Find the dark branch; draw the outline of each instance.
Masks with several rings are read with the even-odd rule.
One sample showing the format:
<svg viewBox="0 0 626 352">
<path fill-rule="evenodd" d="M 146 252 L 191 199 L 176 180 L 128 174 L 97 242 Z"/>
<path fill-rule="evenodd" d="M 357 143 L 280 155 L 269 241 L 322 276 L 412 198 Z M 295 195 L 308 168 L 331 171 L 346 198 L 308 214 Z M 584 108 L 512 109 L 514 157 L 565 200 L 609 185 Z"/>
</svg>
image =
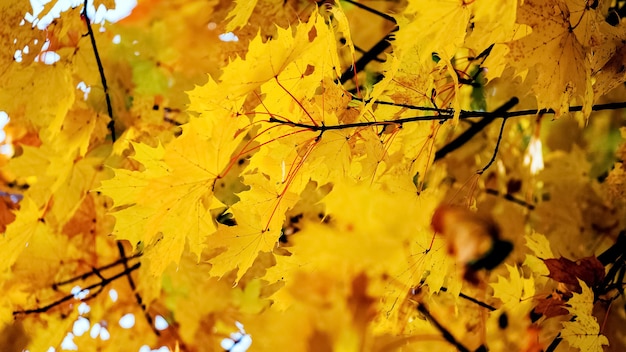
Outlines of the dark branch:
<svg viewBox="0 0 626 352">
<path fill-rule="evenodd" d="M 92 295 L 87 299 L 95 297 L 99 293 L 101 292 L 103 288 L 115 280 L 121 277 L 126 275 L 131 272 L 138 269 L 140 266 L 139 262 L 117 274 L 109 278 L 105 278 L 98 282 L 81 289 L 81 291 L 87 290 L 98 289 L 98 291 Z M 43 313 L 54 307 L 75 297 L 75 294 L 69 294 L 56 301 L 42 307 L 32 309 L 16 311 L 13 312 L 13 315 L 28 314 L 39 313 Z"/>
<path fill-rule="evenodd" d="M 526 202 L 520 199 L 515 198 L 513 195 L 506 193 L 508 194 L 503 194 L 497 190 L 487 188 L 489 189 L 485 189 L 485 193 L 496 196 L 501 196 L 505 199 L 512 202 L 522 206 L 525 207 L 530 210 L 534 210 L 535 209 L 535 205 Z"/>
<path fill-rule="evenodd" d="M 433 111 L 448 115 L 455 112 L 451 109 L 439 109 L 392 102 L 384 101 L 375 101 L 376 104 L 395 106 L 405 108 L 410 110 L 429 111 Z M 529 109 L 503 113 L 501 117 L 505 118 L 543 114 L 553 114 L 556 112 L 552 109 L 543 109 L 539 110 L 533 109 Z M 624 108 L 626 108 L 626 102 L 614 103 L 600 104 L 592 106 L 592 111 L 614 110 Z M 489 113 L 488 112 L 480 111 L 473 111 L 461 110 L 460 115 L 461 118 L 465 118 L 482 117 Z M 571 106 L 569 109 L 570 112 L 578 112 L 583 110 L 583 106 Z M 357 98 L 352 97 L 354 100 L 363 101 Z M 370 103 L 366 99 L 365 103 Z"/>
<path fill-rule="evenodd" d="M 441 159 L 451 152 L 459 148 L 481 131 L 498 117 L 504 117 L 507 115 L 507 111 L 513 107 L 519 102 L 518 98 L 514 97 L 491 113 L 484 114 L 482 119 L 473 125 L 456 138 L 438 150 L 435 154 L 435 160 Z"/>
<path fill-rule="evenodd" d="M 496 158 L 500 143 L 501 142 L 504 129 L 506 121 L 508 120 L 504 119 L 503 119 L 499 133 L 492 157 L 488 163 L 480 170 L 477 171 L 477 174 L 481 175 L 492 165 Z"/>
<path fill-rule="evenodd" d="M 427 318 L 441 333 L 445 340 L 454 346 L 458 351 L 463 352 L 470 352 L 470 350 L 462 344 L 444 327 L 435 319 L 424 305 L 418 302 L 417 310 Z"/>
<path fill-rule="evenodd" d="M 374 104 L 386 105 L 405 108 L 410 110 L 429 111 L 435 112 L 446 115 L 452 115 L 455 111 L 452 109 L 442 109 L 431 107 L 424 107 L 407 104 L 383 101 L 375 101 Z M 352 99 L 357 101 L 361 101 L 368 104 L 371 100 L 364 100 L 357 97 L 353 97 Z M 464 111 L 462 110 L 461 115 Z"/>
<path fill-rule="evenodd" d="M 156 335 L 160 337 L 160 332 L 154 327 L 153 320 L 147 311 L 146 306 L 141 296 L 136 290 L 136 286 L 129 270 L 128 262 L 123 245 L 121 241 L 117 241 L 118 250 L 122 259 L 122 263 L 124 267 L 124 271 L 127 272 L 126 276 L 130 286 L 134 294 L 137 303 L 141 308 L 148 323 L 152 328 Z"/>
<path fill-rule="evenodd" d="M 124 269 L 124 270 L 128 270 L 128 262 L 129 258 L 126 257 L 125 252 L 125 251 L 121 242 L 117 240 L 117 245 L 118 249 Z M 129 273 L 127 276 L 129 283 L 130 286 L 133 291 L 136 289 L 135 284 L 132 278 Z"/>
<path fill-rule="evenodd" d="M 546 351 L 547 352 L 554 352 L 562 340 L 561 333 L 559 332 L 547 348 Z"/>
<path fill-rule="evenodd" d="M 84 280 L 94 275 L 100 275 L 95 272 L 98 271 L 103 271 L 111 268 L 117 266 L 122 263 L 123 259 L 121 259 L 114 262 L 101 267 L 92 269 L 92 271 L 87 273 L 76 276 L 66 280 L 55 283 L 51 286 L 56 290 L 60 286 L 66 285 L 77 281 Z M 136 254 L 125 259 L 127 260 L 137 258 L 142 254 Z"/>
<path fill-rule="evenodd" d="M 626 230 L 622 230 L 619 234 L 617 239 L 615 243 L 601 254 L 596 257 L 605 267 L 610 264 L 616 262 L 619 257 L 626 254 Z"/>
<path fill-rule="evenodd" d="M 367 52 L 366 50 L 361 48 L 358 46 L 354 45 L 355 52 L 356 51 L 362 54 L 363 54 Z M 385 62 L 385 60 L 377 57 L 372 60 L 373 61 L 375 61 L 381 63 Z"/>
<path fill-rule="evenodd" d="M 532 109 L 508 112 L 519 102 L 518 97 L 514 97 L 497 109 L 492 112 L 476 111 L 468 111 L 462 110 L 459 114 L 459 119 L 465 119 L 482 117 L 482 119 L 474 123 L 460 135 L 437 151 L 435 154 L 435 161 L 440 160 L 451 152 L 459 148 L 481 131 L 497 118 L 501 118 L 505 119 L 522 116 L 542 114 L 554 114 L 555 110 L 549 109 L 536 110 Z M 410 117 L 393 120 L 375 121 L 369 121 L 346 124 L 334 125 L 312 125 L 282 120 L 273 116 L 268 119 L 267 122 L 302 128 L 314 132 L 320 132 L 320 135 L 326 131 L 365 127 L 393 125 L 400 126 L 406 123 L 421 121 L 438 121 L 443 122 L 454 118 L 454 110 L 450 109 L 442 109 L 427 107 L 421 107 L 382 101 L 376 101 L 377 104 L 391 105 L 415 110 L 428 111 L 432 111 L 436 113 L 432 115 Z M 626 108 L 626 102 L 621 102 L 617 103 L 613 103 L 594 105 L 592 111 L 614 110 L 622 108 Z M 574 106 L 570 107 L 570 112 L 582 111 L 583 106 Z M 496 156 L 498 147 L 502 137 L 500 132 L 494 156 Z M 494 159 L 493 159 L 482 171 L 489 167 Z M 507 194 L 505 198 L 515 201 L 515 198 L 509 198 Z"/>
<path fill-rule="evenodd" d="M 370 121 L 336 125 L 320 125 L 316 126 L 303 123 L 299 123 L 282 120 L 272 116 L 267 122 L 280 124 L 307 129 L 313 132 L 321 132 L 321 133 L 332 130 L 338 130 L 354 128 L 377 126 L 394 125 L 400 125 L 411 122 L 420 121 L 425 121 L 440 120 L 444 121 L 452 118 L 452 116 L 432 115 L 428 116 L 420 116 L 412 117 L 389 121 Z"/>
<path fill-rule="evenodd" d="M 447 115 L 436 115 L 418 116 L 403 118 L 395 120 L 383 121 L 369 121 L 337 125 L 311 125 L 303 123 L 298 123 L 289 121 L 281 120 L 273 116 L 269 118 L 268 122 L 303 128 L 315 132 L 319 132 L 324 133 L 325 131 L 375 126 L 394 125 L 401 125 L 405 123 L 420 121 L 431 121 L 435 120 L 444 121 L 449 120 L 453 118 L 453 114 L 451 113 Z M 502 117 L 504 110 L 517 103 L 517 99 L 515 97 L 498 109 L 491 113 L 481 113 L 485 118 L 490 117 L 492 122 L 497 117 Z M 479 128 L 475 126 L 480 126 L 480 121 L 473 125 L 470 129 Z M 485 127 L 480 127 L 481 129 Z"/>
<path fill-rule="evenodd" d="M 491 311 L 495 311 L 497 309 L 496 308 L 484 302 L 480 301 L 461 292 L 460 291 L 459 296 L 460 297 L 469 301 L 479 306 L 487 309 Z M 440 290 L 444 292 L 447 292 L 447 287 L 441 287 Z"/>
<path fill-rule="evenodd" d="M 420 121 L 445 121 L 453 119 L 454 110 L 450 109 L 441 109 L 429 107 L 420 107 L 403 104 L 398 104 L 390 102 L 377 101 L 376 104 L 382 104 L 403 107 L 414 110 L 428 111 L 432 111 L 438 114 L 431 115 L 410 117 L 393 120 L 370 121 L 347 124 L 335 125 L 322 125 L 316 126 L 303 123 L 299 123 L 283 120 L 271 116 L 267 122 L 302 128 L 315 132 L 323 132 L 333 130 L 338 130 L 374 126 L 397 125 Z M 499 108 L 492 112 L 461 110 L 459 119 L 465 119 L 481 117 L 491 117 L 487 124 L 498 118 L 502 118 L 506 119 L 515 117 L 542 114 L 554 114 L 554 110 L 536 110 L 530 109 L 510 112 L 505 110 L 511 108 L 519 101 L 514 97 Z M 592 107 L 592 111 L 613 110 L 622 108 L 626 108 L 626 102 L 619 103 L 599 104 Z M 480 125 L 485 123 L 482 119 L 480 121 L 473 123 L 471 128 L 479 130 L 475 133 L 477 133 L 485 127 Z M 569 111 L 581 111 L 583 106 L 572 106 Z"/>
<path fill-rule="evenodd" d="M 342 0 L 364 10 L 371 13 L 376 15 L 392 23 L 396 24 L 396 19 L 391 16 L 369 7 L 363 4 L 356 2 L 352 0 Z"/>
<path fill-rule="evenodd" d="M 110 131 L 113 143 L 116 141 L 115 124 L 114 122 L 112 106 L 105 75 L 104 70 L 99 53 L 98 52 L 97 46 L 94 33 L 92 29 L 91 22 L 87 14 L 88 0 L 85 0 L 83 10 L 81 14 L 84 18 L 93 49 L 99 72 L 104 91 L 107 106 L 107 110 L 110 120 L 107 126 Z"/>
<path fill-rule="evenodd" d="M 340 82 L 344 83 L 353 78 L 356 72 L 363 70 L 368 63 L 377 59 L 378 55 L 385 51 L 391 44 L 390 42 L 391 38 L 393 32 L 397 31 L 400 28 L 396 25 L 390 32 L 390 33 L 383 38 L 377 43 L 368 51 L 361 56 L 354 65 L 345 70 L 340 78 Z"/>
<path fill-rule="evenodd" d="M 626 17 L 626 2 L 625 2 L 619 6 L 620 1 L 616 1 L 614 7 L 609 8 L 608 14 L 606 18 L 606 22 L 613 26 L 615 26 L 619 25 L 621 19 L 625 17 Z"/>
</svg>

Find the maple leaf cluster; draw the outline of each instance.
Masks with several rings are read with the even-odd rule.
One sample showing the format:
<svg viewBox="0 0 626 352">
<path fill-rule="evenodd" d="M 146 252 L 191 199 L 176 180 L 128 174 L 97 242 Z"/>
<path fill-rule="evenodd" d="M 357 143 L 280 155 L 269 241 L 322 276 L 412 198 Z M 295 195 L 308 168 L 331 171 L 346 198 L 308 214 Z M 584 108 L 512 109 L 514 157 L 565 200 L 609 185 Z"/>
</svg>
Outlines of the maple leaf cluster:
<svg viewBox="0 0 626 352">
<path fill-rule="evenodd" d="M 15 0 L 0 4 L 0 110 L 10 119 L 4 130 L 0 197 L 0 350 L 100 350 L 242 351 L 367 350 L 551 351 L 569 348 L 590 351 L 626 348 L 622 331 L 626 265 L 626 189 L 624 183 L 626 80 L 626 22 L 619 19 L 626 7 L 622 1 L 553 0 L 342 1 L 268 0 L 244 1 L 50 1 L 44 4 Z"/>
</svg>

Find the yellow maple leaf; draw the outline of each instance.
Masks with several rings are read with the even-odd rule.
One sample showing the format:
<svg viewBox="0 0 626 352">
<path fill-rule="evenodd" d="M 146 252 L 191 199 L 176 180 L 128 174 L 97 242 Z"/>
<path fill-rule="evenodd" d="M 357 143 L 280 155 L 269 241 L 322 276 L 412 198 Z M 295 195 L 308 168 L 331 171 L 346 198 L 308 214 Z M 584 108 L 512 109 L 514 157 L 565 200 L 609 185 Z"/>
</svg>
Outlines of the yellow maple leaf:
<svg viewBox="0 0 626 352">
<path fill-rule="evenodd" d="M 342 33 L 343 37 L 346 41 L 346 45 L 349 47 L 351 55 L 353 62 L 355 59 L 355 50 L 353 42 L 351 36 L 350 27 L 348 18 L 343 10 L 340 2 L 336 2 L 336 6 L 330 6 L 328 9 L 333 16 L 333 20 L 337 22 L 337 31 Z"/>
<path fill-rule="evenodd" d="M 480 52 L 488 47 L 492 44 L 510 40 L 519 26 L 515 24 L 517 9 L 517 1 L 513 0 L 496 0 L 492 1 L 476 1 L 472 3 L 472 21 L 473 25 L 469 31 L 466 39 L 464 45 L 479 51 Z"/>
<path fill-rule="evenodd" d="M 256 5 L 258 0 L 236 0 L 234 8 L 229 12 L 225 20 L 229 22 L 226 27 L 226 31 L 232 31 L 238 28 L 245 26 L 253 11 Z"/>
<path fill-rule="evenodd" d="M 89 190 L 102 174 L 99 170 L 103 160 L 102 152 L 107 153 L 107 147 L 94 150 L 83 157 L 79 157 L 80 151 L 73 148 L 62 151 L 60 145 L 46 143 L 38 148 L 23 146 L 24 153 L 16 158 L 11 159 L 7 168 L 14 178 L 27 181 L 30 186 L 26 193 L 39 207 L 48 206 L 48 220 L 62 226 L 69 220 L 79 206 L 81 201 Z"/>
<path fill-rule="evenodd" d="M 450 60 L 462 44 L 466 34 L 467 26 L 471 13 L 470 9 L 471 5 L 467 5 L 462 1 L 413 0 L 409 3 L 403 14 L 409 19 L 400 22 L 400 31 L 396 34 L 397 48 L 405 48 L 417 45 L 421 62 L 432 60 L 432 53 L 437 53 L 443 58 Z M 447 28 L 443 32 L 441 28 Z"/>
<path fill-rule="evenodd" d="M 282 186 L 271 182 L 261 172 L 244 176 L 245 182 L 250 185 L 251 190 L 239 194 L 240 201 L 232 206 L 230 209 L 238 226 L 219 226 L 217 232 L 210 236 L 208 240 L 208 249 L 221 249 L 225 252 L 211 260 L 212 267 L 211 271 L 212 275 L 221 276 L 238 267 L 237 280 L 251 267 L 259 252 L 268 252 L 274 247 L 280 236 L 281 226 L 284 221 L 284 214 L 297 200 L 297 195 L 289 191 L 281 194 Z"/>
<path fill-rule="evenodd" d="M 121 239 L 129 239 L 135 248 L 141 243 L 146 244 L 145 257 L 151 261 L 150 267 L 152 274 L 158 276 L 172 262 L 178 262 L 187 241 L 191 251 L 199 256 L 205 246 L 204 239 L 216 230 L 209 209 L 223 206 L 213 195 L 213 186 L 231 162 L 231 157 L 245 134 L 239 134 L 240 124 L 246 122 L 221 115 L 210 119 L 206 118 L 193 119 L 183 129 L 183 134 L 169 144 L 167 148 L 159 146 L 155 148 L 134 144 L 136 152 L 134 159 L 145 167 L 142 172 L 117 169 L 115 178 L 103 182 L 99 190 L 113 198 L 115 206 L 119 208 L 114 214 L 117 219 L 114 234 Z"/>
<path fill-rule="evenodd" d="M 265 97 L 264 101 L 270 113 L 282 116 L 290 116 L 294 113 L 307 116 L 297 104 L 304 96 L 313 96 L 323 76 L 327 74 L 329 69 L 339 75 L 341 70 L 336 51 L 328 49 L 336 46 L 334 33 L 317 12 L 313 12 L 308 21 L 287 29 L 277 28 L 277 36 L 266 43 L 260 33 L 250 42 L 248 51 L 244 58 L 237 57 L 224 68 L 218 84 L 211 77 L 206 85 L 197 87 L 188 93 L 190 100 L 190 110 L 206 114 L 215 111 L 239 113 L 247 95 L 265 83 L 269 83 L 263 90 L 263 94 L 274 94 L 278 95 Z M 286 80 L 299 86 L 281 86 Z M 286 93 L 285 89 L 296 94 L 293 97 Z M 291 120 L 299 121 L 301 119 L 293 117 Z M 283 113 L 287 109 L 293 113 Z M 263 119 L 267 120 L 267 115 L 262 115 Z"/>
<path fill-rule="evenodd" d="M 568 111 L 570 106 L 574 101 L 584 106 L 583 113 L 586 118 L 590 114 L 593 101 L 593 93 L 590 66 L 585 45 L 579 41 L 578 37 L 572 29 L 571 18 L 571 11 L 563 0 L 528 0 L 518 7 L 518 23 L 526 24 L 532 28 L 531 34 L 508 44 L 510 51 L 507 57 L 511 60 L 511 65 L 520 73 L 528 72 L 527 78 L 532 77 L 532 89 L 535 94 L 539 108 L 551 108 L 555 110 L 557 118 Z"/>
<path fill-rule="evenodd" d="M 411 104 L 430 103 L 433 75 L 431 70 L 438 70 L 443 74 L 447 73 L 449 78 L 452 82 L 453 95 L 451 101 L 444 100 L 439 103 L 450 104 L 454 111 L 454 119 L 457 123 L 461 107 L 459 92 L 458 77 L 452 65 L 452 59 L 462 45 L 467 31 L 467 27 L 471 14 L 470 6 L 460 1 L 410 1 L 402 16 L 398 18 L 399 29 L 394 37 L 394 54 L 404 62 L 403 69 L 409 77 L 404 79 L 411 81 L 418 81 L 420 84 L 408 83 L 398 85 L 421 96 L 416 100 L 411 100 Z M 393 76 L 399 73 L 393 71 L 394 66 L 392 62 L 391 70 L 386 75 L 390 74 Z M 439 64 L 435 65 L 434 56 L 438 57 Z M 449 106 L 441 106 L 445 109 Z"/>
<path fill-rule="evenodd" d="M 291 192 L 298 193 L 302 190 L 314 170 L 310 163 L 311 152 L 317 149 L 315 139 L 318 134 L 303 130 L 299 130 L 295 134 L 290 126 L 275 126 L 265 129 L 263 123 L 261 128 L 264 132 L 257 135 L 256 141 L 260 142 L 260 147 L 254 150 L 254 156 L 249 160 L 248 170 L 258 170 L 277 185 L 281 193 L 286 187 Z"/>
<path fill-rule="evenodd" d="M 539 233 L 534 232 L 526 235 L 526 245 L 535 255 L 526 255 L 524 265 L 528 266 L 538 276 L 546 276 L 550 273 L 542 259 L 554 258 L 550 247 L 550 243 L 545 236 Z"/>
<path fill-rule="evenodd" d="M 53 135 L 59 133 L 66 115 L 75 101 L 75 85 L 72 79 L 72 66 L 66 63 L 54 67 L 37 63 L 31 63 L 27 68 L 21 67 L 19 63 L 14 63 L 0 79 L 2 86 L 0 90 L 0 105 L 10 114 L 12 119 L 19 116 L 25 121 Z M 46 99 L 32 99 L 33 95 L 40 95 Z M 56 88 L 50 90 L 51 86 Z"/>
<path fill-rule="evenodd" d="M 622 65 L 626 57 L 626 47 L 624 46 L 619 47 L 612 50 L 604 50 L 605 52 L 609 52 L 611 56 L 604 64 L 603 66 L 599 67 L 595 70 L 593 75 L 594 83 L 594 92 L 597 97 L 602 96 L 621 84 L 626 80 L 626 71 L 622 69 Z M 623 28 L 620 36 L 615 36 L 618 38 L 622 38 L 625 36 L 626 28 Z M 618 42 L 618 40 L 614 39 L 608 42 Z"/>
<path fill-rule="evenodd" d="M 260 313 L 261 311 L 269 306 L 270 301 L 260 298 L 263 282 L 259 279 L 254 279 L 246 284 L 245 289 L 234 291 L 233 296 L 234 294 L 233 300 L 236 305 L 238 305 L 243 313 L 256 314 Z"/>
<path fill-rule="evenodd" d="M 528 314 L 532 310 L 533 306 L 532 298 L 535 293 L 534 279 L 531 277 L 527 279 L 522 277 L 518 268 L 507 264 L 505 264 L 509 274 L 509 278 L 507 279 L 499 275 L 497 283 L 490 283 L 490 285 L 494 291 L 494 297 L 499 298 L 503 303 L 503 307 L 508 311 L 520 316 Z"/>
<path fill-rule="evenodd" d="M 214 314 L 221 314 L 231 308 L 234 292 L 230 278 L 219 279 L 214 276 L 206 275 L 210 266 L 204 257 L 199 265 L 195 256 L 185 252 L 176 268 L 172 266 L 165 271 L 162 281 L 158 282 L 158 290 L 167 294 L 166 306 L 176 314 L 176 320 L 180 325 L 180 335 L 183 341 L 192 341 L 202 327 L 202 318 Z M 205 297 L 214 297 L 210 300 L 206 300 Z M 151 275 L 145 275 L 152 281 Z"/>
<path fill-rule="evenodd" d="M 0 237 L 0 266 L 0 272 L 10 269 L 24 249 L 28 246 L 28 242 L 35 236 L 51 236 L 51 230 L 42 219 L 43 211 L 39 209 L 34 201 L 28 197 L 22 200 L 20 210 L 17 212 L 15 221 L 8 226 L 5 234 Z"/>
<path fill-rule="evenodd" d="M 606 336 L 600 334 L 600 327 L 596 319 L 592 314 L 594 302 L 594 293 L 583 281 L 579 279 L 579 283 L 582 288 L 582 294 L 573 293 L 573 297 L 568 302 L 568 311 L 575 316 L 574 321 L 563 322 L 563 329 L 560 336 L 572 346 L 586 352 L 599 352 L 604 351 L 602 345 L 610 345 Z"/>
</svg>

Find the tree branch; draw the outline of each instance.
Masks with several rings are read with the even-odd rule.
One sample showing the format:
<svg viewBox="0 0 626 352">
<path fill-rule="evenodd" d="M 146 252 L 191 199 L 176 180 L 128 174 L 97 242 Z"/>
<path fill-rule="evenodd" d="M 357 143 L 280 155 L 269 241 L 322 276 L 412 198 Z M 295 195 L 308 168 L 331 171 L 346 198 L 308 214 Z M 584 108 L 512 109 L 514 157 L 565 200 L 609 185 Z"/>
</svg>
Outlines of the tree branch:
<svg viewBox="0 0 626 352">
<path fill-rule="evenodd" d="M 100 75 L 101 82 L 103 86 L 107 107 L 107 110 L 110 120 L 107 126 L 111 134 L 112 140 L 114 142 L 116 141 L 115 124 L 114 122 L 112 106 L 105 75 L 104 70 L 98 50 L 93 30 L 91 26 L 91 21 L 87 14 L 88 0 L 85 0 L 83 10 L 81 14 L 84 18 L 93 49 L 98 68 Z"/>
<path fill-rule="evenodd" d="M 496 308 L 484 302 L 480 301 L 461 292 L 460 291 L 459 296 L 460 297 L 478 305 L 491 311 L 495 311 L 497 309 Z M 447 287 L 440 287 L 440 291 L 446 292 L 448 291 Z"/>
<path fill-rule="evenodd" d="M 545 351 L 548 352 L 554 352 L 560 343 L 563 339 L 561 336 L 561 333 L 559 332 L 550 344 Z"/>
<path fill-rule="evenodd" d="M 391 16 L 381 12 L 377 10 L 360 3 L 356 2 L 352 0 L 342 0 L 364 10 L 380 17 L 392 23 L 396 24 L 396 19 Z"/>
<path fill-rule="evenodd" d="M 458 351 L 463 352 L 470 352 L 470 350 L 462 344 L 442 325 L 433 317 L 426 307 L 422 303 L 418 303 L 417 310 L 427 318 L 441 333 L 444 339 L 454 346 Z"/>
<path fill-rule="evenodd" d="M 451 152 L 459 148 L 481 131 L 498 117 L 504 117 L 507 111 L 509 110 L 519 102 L 518 97 L 513 97 L 507 102 L 492 112 L 485 114 L 483 118 L 466 130 L 456 138 L 438 150 L 435 154 L 434 161 L 441 159 Z"/>
<path fill-rule="evenodd" d="M 618 258 L 626 253 L 626 230 L 622 230 L 619 234 L 617 239 L 615 243 L 601 254 L 597 256 L 597 259 L 605 266 L 615 262 Z"/>
<path fill-rule="evenodd" d="M 87 290 L 91 290 L 95 288 L 99 288 L 98 292 L 85 299 L 89 299 L 94 297 L 101 292 L 103 288 L 115 280 L 121 277 L 126 275 L 131 272 L 138 269 L 140 266 L 139 262 L 117 274 L 109 278 L 104 278 L 99 282 L 93 284 L 81 289 L 81 291 Z M 28 314 L 39 313 L 43 313 L 54 307 L 75 297 L 75 294 L 69 294 L 56 301 L 42 307 L 31 309 L 14 311 L 12 315 Z"/>
<path fill-rule="evenodd" d="M 127 272 L 126 276 L 128 280 L 130 286 L 134 294 L 137 303 L 141 308 L 148 323 L 157 336 L 160 336 L 160 332 L 154 327 L 153 320 L 149 313 L 147 312 L 145 303 L 140 295 L 136 290 L 136 286 L 129 270 L 128 259 L 125 254 L 125 250 L 121 241 L 117 241 L 118 250 L 122 259 L 122 263 L 124 267 L 124 271 Z"/>
<path fill-rule="evenodd" d="M 78 281 L 87 279 L 91 276 L 96 275 L 96 271 L 103 271 L 116 266 L 122 263 L 123 259 L 121 259 L 114 262 L 101 267 L 92 269 L 92 271 L 71 278 L 66 280 L 55 283 L 51 286 L 55 291 L 60 286 L 66 285 Z M 141 256 L 141 254 L 136 254 L 125 259 L 127 260 L 137 258 Z"/>
<path fill-rule="evenodd" d="M 410 110 L 429 111 L 434 111 L 445 114 L 453 114 L 454 110 L 450 109 L 439 109 L 392 102 L 384 101 L 375 101 L 376 104 L 395 106 L 405 108 Z M 533 109 L 527 109 L 518 111 L 508 112 L 501 115 L 505 118 L 541 114 L 553 114 L 556 112 L 552 109 L 543 109 L 539 110 Z M 618 102 L 614 103 L 599 104 L 592 106 L 592 111 L 615 110 L 623 108 L 626 108 L 626 102 Z M 482 111 L 473 111 L 461 110 L 460 113 L 461 118 L 482 117 L 489 113 Z M 569 106 L 569 112 L 578 112 L 583 110 L 583 106 Z M 367 100 L 364 100 L 353 97 L 354 100 L 361 101 L 368 103 L 371 101 Z"/>
<path fill-rule="evenodd" d="M 510 194 L 503 194 L 497 190 L 488 188 L 484 190 L 486 194 L 488 194 L 496 196 L 501 196 L 505 199 L 512 202 L 522 206 L 530 210 L 534 210 L 535 209 L 535 205 L 529 203 L 517 198 Z"/>
<path fill-rule="evenodd" d="M 504 127 L 507 120 L 503 119 L 501 126 L 496 143 L 492 157 L 486 165 L 481 169 L 477 171 L 477 174 L 481 175 L 492 165 L 495 160 L 497 156 L 498 149 L 502 139 Z"/>
<path fill-rule="evenodd" d="M 344 71 L 339 80 L 342 84 L 346 82 L 354 77 L 356 73 L 364 69 L 367 64 L 372 61 L 376 60 L 379 54 L 386 50 L 391 44 L 390 42 L 392 34 L 400 28 L 396 25 L 387 35 L 374 45 L 371 49 L 366 52 L 359 58 L 355 64 Z"/>
</svg>

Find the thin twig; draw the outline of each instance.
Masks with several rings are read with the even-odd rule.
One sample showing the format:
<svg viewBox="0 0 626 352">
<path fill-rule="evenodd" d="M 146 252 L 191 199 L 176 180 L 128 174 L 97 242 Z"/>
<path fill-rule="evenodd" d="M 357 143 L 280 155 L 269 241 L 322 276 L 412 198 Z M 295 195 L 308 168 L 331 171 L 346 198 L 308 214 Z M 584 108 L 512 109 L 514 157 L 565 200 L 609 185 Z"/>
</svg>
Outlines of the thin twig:
<svg viewBox="0 0 626 352">
<path fill-rule="evenodd" d="M 141 308 L 148 323 L 151 327 L 157 336 L 160 336 L 160 332 L 154 327 L 153 320 L 147 311 L 146 306 L 142 298 L 136 289 L 136 286 L 132 278 L 131 273 L 128 269 L 128 259 L 126 256 L 125 251 L 123 245 L 121 241 L 117 241 L 118 250 L 122 259 L 122 263 L 124 267 L 125 271 L 128 271 L 127 276 L 126 274 L 130 287 L 134 294 L 137 303 Z"/>
<path fill-rule="evenodd" d="M 424 304 L 418 302 L 417 310 L 425 316 L 441 333 L 444 339 L 454 346 L 458 351 L 463 352 L 470 352 L 470 350 L 462 344 L 442 325 L 433 317 Z"/>
<path fill-rule="evenodd" d="M 93 298 L 97 293 L 101 292 L 103 288 L 115 280 L 121 277 L 126 275 L 131 272 L 138 269 L 140 266 L 139 262 L 117 274 L 109 278 L 105 278 L 99 282 L 93 284 L 81 289 L 81 292 L 86 290 L 90 290 L 95 288 L 99 288 L 98 292 L 88 298 Z M 27 314 L 38 313 L 43 313 L 54 307 L 75 297 L 75 294 L 69 294 L 56 301 L 42 307 L 32 309 L 16 311 L 13 312 L 13 315 Z"/>
<path fill-rule="evenodd" d="M 381 12 L 377 10 L 360 3 L 356 2 L 352 0 L 342 0 L 364 10 L 380 17 L 392 23 L 396 24 L 396 19 L 391 16 Z"/>
<path fill-rule="evenodd" d="M 497 309 L 496 308 L 484 302 L 480 301 L 461 292 L 460 291 L 459 296 L 460 297 L 469 301 L 479 306 L 487 309 L 491 311 L 495 311 Z M 446 292 L 448 291 L 447 287 L 440 287 L 440 291 Z"/>
<path fill-rule="evenodd" d="M 512 195 L 507 193 L 503 194 L 497 190 L 488 188 L 484 191 L 488 194 L 496 196 L 500 196 L 507 200 L 522 206 L 530 210 L 534 210 L 536 205 L 526 202 L 523 200 L 516 198 Z"/>
<path fill-rule="evenodd" d="M 97 275 L 94 268 L 92 271 L 76 276 L 66 280 L 54 283 L 52 286 L 53 289 L 57 291 L 58 287 L 72 283 L 76 281 L 84 280 L 90 277 L 90 276 Z M 121 259 L 114 262 L 101 267 L 97 268 L 98 271 L 103 271 L 109 269 L 118 265 L 122 263 L 123 259 Z M 142 255 L 139 253 L 125 259 L 127 260 L 133 259 Z"/>
<path fill-rule="evenodd" d="M 560 343 L 563 339 L 561 336 L 561 335 L 560 331 L 555 337 L 548 347 L 546 348 L 545 352 L 554 352 Z"/>
<path fill-rule="evenodd" d="M 355 76 L 356 72 L 362 71 L 369 62 L 376 60 L 378 56 L 383 52 L 391 45 L 390 41 L 393 33 L 397 31 L 400 28 L 396 25 L 387 35 L 378 42 L 369 50 L 360 57 L 355 64 L 344 71 L 340 78 L 340 82 L 344 83 L 351 79 Z"/>
<path fill-rule="evenodd" d="M 377 101 L 378 104 L 392 105 L 409 109 L 425 111 L 432 111 L 437 114 L 432 115 L 408 117 L 394 120 L 370 121 L 347 124 L 333 125 L 321 125 L 317 126 L 289 121 L 282 120 L 271 116 L 267 122 L 302 128 L 317 132 L 374 126 L 393 125 L 400 125 L 413 122 L 422 121 L 446 121 L 454 118 L 454 109 L 441 109 L 429 107 L 421 107 L 382 101 Z M 514 99 L 517 103 L 517 98 L 513 97 L 512 99 L 493 112 L 475 111 L 460 110 L 459 119 L 466 119 L 491 116 L 492 117 L 487 124 L 498 118 L 506 119 L 523 116 L 542 114 L 554 114 L 554 110 L 536 110 L 532 109 L 516 111 L 501 111 L 506 108 L 510 109 L 509 105 Z M 626 102 L 620 102 L 618 103 L 613 103 L 594 105 L 592 111 L 614 110 L 622 108 L 626 108 Z M 471 125 L 479 131 L 485 127 L 480 125 L 486 123 L 481 120 Z M 582 106 L 572 106 L 569 111 L 578 111 L 582 110 Z"/>
<path fill-rule="evenodd" d="M 482 119 L 473 125 L 456 138 L 438 150 L 435 154 L 435 160 L 439 160 L 441 159 L 451 152 L 459 148 L 481 131 L 497 118 L 506 115 L 507 111 L 514 107 L 519 101 L 517 97 L 514 97 L 492 112 L 484 114 Z"/>
<path fill-rule="evenodd" d="M 501 143 L 503 133 L 506 121 L 508 120 L 504 119 L 503 119 L 499 133 L 493 153 L 491 158 L 489 162 L 481 169 L 477 171 L 477 174 L 481 175 L 492 165 L 496 158 L 500 143 Z"/>
<path fill-rule="evenodd" d="M 436 111 L 445 114 L 453 114 L 455 110 L 449 109 L 438 109 L 407 104 L 384 101 L 375 101 L 376 104 L 394 106 L 405 108 L 410 110 L 429 111 Z M 539 110 L 535 109 L 528 109 L 510 112 L 506 112 L 500 116 L 505 118 L 532 115 L 547 114 L 555 114 L 556 112 L 552 109 L 543 109 Z M 618 102 L 614 103 L 598 104 L 592 106 L 592 111 L 615 110 L 623 108 L 626 108 L 626 102 Z M 484 117 L 489 112 L 479 111 L 474 111 L 460 110 L 460 118 Z M 578 112 L 583 110 L 583 106 L 569 106 L 569 112 Z M 368 103 L 372 100 L 363 100 L 353 96 L 353 100 L 362 101 Z"/>
<path fill-rule="evenodd" d="M 103 86 L 107 107 L 107 110 L 110 120 L 107 126 L 111 134 L 112 140 L 114 143 L 116 140 L 115 125 L 114 121 L 113 112 L 112 106 L 105 75 L 104 70 L 99 53 L 98 52 L 97 46 L 94 33 L 92 29 L 91 22 L 87 14 L 88 0 L 85 0 L 83 10 L 81 14 L 84 18 L 93 49 L 98 68 L 100 75 L 101 82 Z"/>
</svg>

